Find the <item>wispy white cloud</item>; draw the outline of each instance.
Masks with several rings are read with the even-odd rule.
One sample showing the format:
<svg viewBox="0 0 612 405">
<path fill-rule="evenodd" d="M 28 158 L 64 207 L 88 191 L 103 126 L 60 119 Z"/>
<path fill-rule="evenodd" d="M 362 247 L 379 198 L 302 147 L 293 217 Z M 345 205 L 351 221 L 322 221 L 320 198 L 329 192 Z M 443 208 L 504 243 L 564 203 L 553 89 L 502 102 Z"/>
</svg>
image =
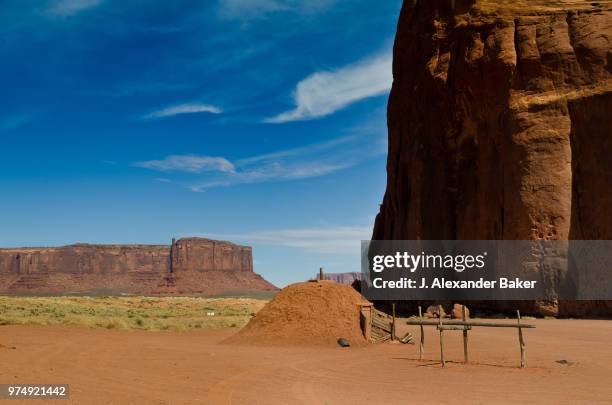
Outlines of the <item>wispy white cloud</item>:
<svg viewBox="0 0 612 405">
<path fill-rule="evenodd" d="M 249 184 L 295 180 L 325 176 L 351 167 L 367 159 L 385 153 L 371 148 L 373 140 L 371 136 L 356 135 L 343 137 L 320 143 L 242 159 L 235 161 L 236 171 L 225 175 L 220 179 L 207 179 L 193 184 L 188 187 L 195 192 L 202 192 L 212 188 L 225 187 L 241 184 Z"/>
<path fill-rule="evenodd" d="M 222 180 L 209 181 L 199 182 L 189 186 L 190 190 L 196 192 L 203 192 L 211 188 L 224 187 L 241 184 L 246 184 L 263 183 L 273 181 L 283 181 L 318 177 L 336 172 L 349 167 L 355 163 L 339 163 L 335 164 L 323 161 L 316 161 L 298 162 L 286 164 L 287 163 L 276 161 L 270 161 L 261 165 L 236 172 L 230 173 Z"/>
<path fill-rule="evenodd" d="M 222 110 L 215 106 L 207 104 L 193 103 L 187 103 L 168 107 L 163 109 L 157 110 L 147 114 L 142 117 L 144 119 L 152 119 L 168 117 L 183 114 L 204 113 L 221 114 Z"/>
<path fill-rule="evenodd" d="M 319 143 L 280 151 L 251 157 L 239 160 L 238 164 L 249 164 L 256 163 L 261 161 L 277 159 L 314 153 L 318 151 L 323 151 L 327 149 L 333 148 L 356 141 L 358 139 L 358 135 L 351 135 L 337 138 L 328 141 Z"/>
<path fill-rule="evenodd" d="M 226 159 L 221 157 L 200 156 L 192 155 L 172 155 L 160 160 L 155 160 L 136 162 L 134 165 L 138 167 L 166 172 L 175 172 L 200 173 L 208 171 L 214 171 L 226 173 L 230 173 L 235 171 L 234 165 Z"/>
<path fill-rule="evenodd" d="M 223 239 L 239 240 L 251 243 L 259 243 L 280 246 L 302 249 L 310 252 L 338 254 L 359 254 L 360 250 L 360 240 L 369 240 L 371 237 L 372 227 L 339 226 L 334 227 L 305 228 L 270 230 L 265 230 L 239 234 L 223 234 L 209 235 L 212 237 Z"/>
<path fill-rule="evenodd" d="M 218 4 L 220 17 L 225 19 L 246 20 L 250 20 L 262 18 L 272 13 L 287 12 L 314 13 L 328 8 L 340 0 L 310 0 L 306 1 L 300 0 L 219 0 Z"/>
<path fill-rule="evenodd" d="M 81 12 L 95 7 L 101 4 L 105 0 L 52 0 L 48 5 L 46 10 L 47 14 L 62 17 L 69 17 L 77 14 Z"/>
<path fill-rule="evenodd" d="M 233 159 L 203 155 L 172 155 L 162 159 L 136 162 L 134 166 L 162 172 L 174 172 L 186 174 L 198 174 L 197 178 L 183 178 L 173 182 L 183 184 L 193 192 L 202 192 L 214 188 L 233 186 L 237 185 L 285 181 L 325 176 L 354 166 L 368 159 L 383 155 L 386 151 L 381 140 L 385 138 L 385 127 L 382 123 L 374 127 L 364 126 L 354 129 L 349 135 L 310 145 L 237 159 Z"/>
<path fill-rule="evenodd" d="M 336 70 L 317 72 L 309 76 L 297 84 L 294 94 L 295 108 L 291 110 L 265 120 L 269 123 L 282 123 L 292 121 L 311 119 L 326 116 L 353 103 L 363 99 L 383 94 L 390 90 L 392 83 L 392 56 L 389 52 L 384 54 L 375 56 Z"/>
</svg>

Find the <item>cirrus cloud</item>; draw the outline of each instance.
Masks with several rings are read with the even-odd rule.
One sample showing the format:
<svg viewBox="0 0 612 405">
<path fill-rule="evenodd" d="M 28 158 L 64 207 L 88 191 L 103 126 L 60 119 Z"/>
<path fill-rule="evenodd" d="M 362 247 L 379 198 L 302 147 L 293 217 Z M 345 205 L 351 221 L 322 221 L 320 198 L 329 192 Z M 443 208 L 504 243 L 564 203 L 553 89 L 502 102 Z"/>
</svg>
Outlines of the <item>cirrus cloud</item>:
<svg viewBox="0 0 612 405">
<path fill-rule="evenodd" d="M 281 123 L 318 118 L 331 114 L 353 103 L 363 99 L 384 94 L 390 90 L 392 82 L 392 55 L 385 53 L 361 61 L 354 64 L 331 71 L 316 72 L 298 83 L 294 92 L 295 109 L 264 120 L 269 123 Z"/>
<path fill-rule="evenodd" d="M 186 103 L 168 107 L 154 111 L 143 116 L 142 119 L 148 120 L 149 119 L 153 119 L 169 117 L 177 115 L 186 114 L 202 113 L 221 114 L 222 110 L 215 106 L 207 104 L 193 103 Z"/>
<path fill-rule="evenodd" d="M 133 166 L 159 171 L 168 172 L 173 172 L 202 173 L 208 171 L 216 171 L 226 173 L 230 173 L 235 171 L 234 165 L 226 159 L 221 157 L 217 157 L 190 155 L 171 155 L 163 159 L 137 162 Z"/>
<path fill-rule="evenodd" d="M 178 179 L 175 183 L 181 183 L 193 192 L 203 192 L 213 188 L 226 187 L 244 184 L 252 184 L 296 180 L 325 176 L 354 166 L 364 161 L 384 154 L 386 150 L 385 135 L 383 131 L 365 126 L 356 128 L 348 135 L 309 145 L 237 159 L 200 155 L 171 155 L 159 160 L 154 160 L 135 162 L 133 166 L 161 172 L 173 172 L 185 175 L 199 174 L 195 179 L 191 176 Z"/>
<path fill-rule="evenodd" d="M 310 0 L 306 1 L 300 0 L 219 0 L 218 7 L 220 18 L 232 20 L 251 20 L 260 19 L 272 13 L 286 12 L 311 13 L 317 12 L 325 9 L 337 3 L 340 0 Z"/>
<path fill-rule="evenodd" d="M 208 235 L 215 238 L 237 240 L 244 241 L 248 243 L 257 243 L 294 248 L 310 252 L 334 254 L 358 254 L 360 250 L 361 241 L 370 239 L 372 230 L 371 226 L 328 226 L 330 227 L 285 229 L 264 230 L 237 234 L 220 234 Z"/>
<path fill-rule="evenodd" d="M 47 14 L 60 17 L 68 17 L 73 16 L 81 12 L 95 7 L 101 4 L 104 0 L 58 0 L 50 2 L 46 10 Z"/>
</svg>

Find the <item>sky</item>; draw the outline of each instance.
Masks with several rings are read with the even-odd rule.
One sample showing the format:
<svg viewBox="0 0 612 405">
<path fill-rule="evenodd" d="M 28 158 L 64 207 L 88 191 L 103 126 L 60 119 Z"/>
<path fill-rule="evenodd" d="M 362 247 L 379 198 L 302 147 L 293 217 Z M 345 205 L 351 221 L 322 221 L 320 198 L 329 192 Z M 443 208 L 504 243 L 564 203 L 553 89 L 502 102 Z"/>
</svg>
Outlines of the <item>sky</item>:
<svg viewBox="0 0 612 405">
<path fill-rule="evenodd" d="M 373 222 L 384 193 L 387 143 L 386 105 L 391 83 L 391 51 L 401 0 L 210 0 L 206 1 L 116 0 L 2 0 L 0 16 L 0 247 L 55 246 L 76 243 L 136 243 L 169 244 L 172 237 L 201 236 L 253 245 L 255 271 L 279 286 L 313 277 L 321 266 L 328 272 L 359 271 L 360 240 L 370 238 Z"/>
</svg>

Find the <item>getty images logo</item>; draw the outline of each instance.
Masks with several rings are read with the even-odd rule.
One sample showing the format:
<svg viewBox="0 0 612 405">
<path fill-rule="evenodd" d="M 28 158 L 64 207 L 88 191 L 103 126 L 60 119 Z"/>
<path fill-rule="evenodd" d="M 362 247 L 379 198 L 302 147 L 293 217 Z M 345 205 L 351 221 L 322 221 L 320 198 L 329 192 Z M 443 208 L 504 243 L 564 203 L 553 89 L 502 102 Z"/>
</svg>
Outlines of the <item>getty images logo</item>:
<svg viewBox="0 0 612 405">
<path fill-rule="evenodd" d="M 372 271 L 379 273 L 388 269 L 403 269 L 408 270 L 412 273 L 420 269 L 444 269 L 453 270 L 460 273 L 466 270 L 477 269 L 483 269 L 485 266 L 485 261 L 487 254 L 486 251 L 478 255 L 454 255 L 426 254 L 424 251 L 416 255 L 405 252 L 397 252 L 392 255 L 377 255 L 373 257 Z"/>
</svg>

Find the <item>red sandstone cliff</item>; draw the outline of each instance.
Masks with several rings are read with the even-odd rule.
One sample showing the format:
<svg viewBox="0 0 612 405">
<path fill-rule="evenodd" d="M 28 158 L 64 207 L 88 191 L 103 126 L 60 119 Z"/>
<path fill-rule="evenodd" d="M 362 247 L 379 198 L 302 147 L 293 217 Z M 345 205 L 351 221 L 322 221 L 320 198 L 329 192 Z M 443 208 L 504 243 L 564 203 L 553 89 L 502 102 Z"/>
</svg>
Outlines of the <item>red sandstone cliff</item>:
<svg viewBox="0 0 612 405">
<path fill-rule="evenodd" d="M 105 291 L 110 293 L 159 294 L 218 294 L 228 292 L 267 291 L 277 289 L 252 270 L 252 248 L 229 243 L 199 238 L 188 238 L 175 241 L 169 246 L 127 245 L 89 245 L 83 244 L 54 248 L 34 248 L 0 249 L 0 293 L 16 294 L 29 293 L 56 293 Z"/>
<path fill-rule="evenodd" d="M 607 212 L 612 204 L 612 96 L 612 5 L 606 2 L 575 1 L 427 0 L 404 0 L 394 48 L 393 84 L 388 107 L 389 146 L 387 189 L 374 228 L 373 239 L 612 239 L 612 216 Z M 552 302 L 552 310 L 567 314 L 612 314 L 610 302 L 584 305 Z"/>
</svg>

